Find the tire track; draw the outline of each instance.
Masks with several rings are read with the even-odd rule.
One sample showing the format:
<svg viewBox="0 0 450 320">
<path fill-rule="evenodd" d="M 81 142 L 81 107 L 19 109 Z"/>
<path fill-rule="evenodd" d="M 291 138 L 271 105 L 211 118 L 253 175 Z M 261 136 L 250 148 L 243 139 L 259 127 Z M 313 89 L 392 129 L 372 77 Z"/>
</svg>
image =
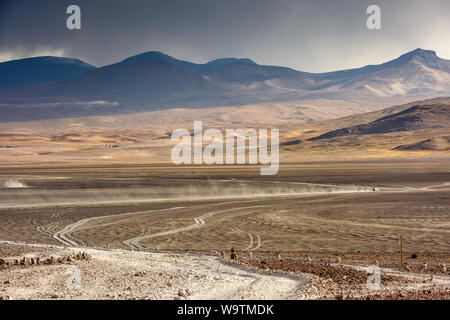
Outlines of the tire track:
<svg viewBox="0 0 450 320">
<path fill-rule="evenodd" d="M 74 238 L 71 234 L 73 233 L 82 226 L 94 221 L 98 221 L 104 219 L 129 216 L 154 212 L 158 212 L 174 210 L 183 209 L 187 207 L 173 207 L 173 208 L 139 211 L 135 212 L 131 212 L 120 214 L 107 215 L 103 216 L 92 217 L 80 220 L 63 228 L 63 229 L 57 232 L 52 234 L 52 238 L 61 243 L 65 245 L 72 246 L 83 246 L 84 244 L 81 240 Z M 207 217 L 201 216 L 196 223 L 203 225 L 207 223 L 203 219 Z M 216 203 L 214 205 L 232 204 L 237 202 L 231 201 L 222 202 Z M 209 206 L 209 205 L 203 205 L 191 206 L 187 208 L 194 208 L 198 207 Z M 254 202 L 258 200 L 249 200 L 245 202 Z M 127 243 L 127 240 L 123 241 Z"/>
<path fill-rule="evenodd" d="M 206 219 L 218 214 L 239 210 L 265 207 L 268 205 L 258 205 L 256 206 L 239 207 L 235 208 L 218 210 L 206 213 L 198 217 L 194 218 L 194 224 L 187 226 L 166 231 L 147 235 L 143 235 L 123 241 L 122 243 L 127 246 L 134 249 L 148 249 L 139 243 L 145 240 L 151 239 L 153 238 L 171 235 L 179 233 L 191 231 L 202 228 L 206 225 Z"/>
<path fill-rule="evenodd" d="M 247 233 L 250 239 L 250 241 L 249 246 L 242 250 L 245 251 L 251 251 L 252 247 L 253 249 L 254 243 L 254 239 L 251 233 Z"/>
<path fill-rule="evenodd" d="M 82 246 L 83 242 L 70 235 L 84 225 L 91 222 L 109 218 L 118 217 L 122 217 L 132 215 L 149 213 L 153 212 L 157 212 L 175 210 L 185 208 L 183 207 L 173 207 L 173 208 L 153 210 L 140 211 L 136 212 L 132 212 L 120 214 L 110 215 L 104 216 L 92 217 L 80 220 L 74 223 L 67 226 L 61 230 L 53 234 L 53 238 L 59 242 L 65 245 L 76 246 Z"/>
<path fill-rule="evenodd" d="M 242 230 L 237 228 L 233 228 L 232 231 L 239 234 L 240 232 L 241 234 L 243 233 L 248 235 L 249 239 L 249 245 L 245 248 L 241 250 L 243 251 L 254 251 L 260 248 L 261 246 L 261 237 L 257 234 L 253 234 L 249 232 L 246 232 Z M 255 237 L 256 239 L 256 245 L 255 242 Z"/>
<path fill-rule="evenodd" d="M 450 187 L 450 182 L 444 182 L 446 183 L 435 185 L 433 185 L 421 188 L 424 190 L 432 190 L 436 188 L 445 187 Z"/>
</svg>

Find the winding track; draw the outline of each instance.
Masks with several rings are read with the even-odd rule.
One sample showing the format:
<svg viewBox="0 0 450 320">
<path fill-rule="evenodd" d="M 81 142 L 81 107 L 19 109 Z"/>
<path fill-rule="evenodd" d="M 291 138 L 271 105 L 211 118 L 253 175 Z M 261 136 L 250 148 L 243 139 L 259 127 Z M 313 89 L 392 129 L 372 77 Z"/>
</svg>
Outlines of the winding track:
<svg viewBox="0 0 450 320">
<path fill-rule="evenodd" d="M 170 230 L 168 231 L 152 234 L 147 235 L 143 235 L 123 241 L 123 243 L 128 247 L 138 249 L 146 249 L 146 247 L 140 244 L 141 241 L 153 238 L 170 235 L 195 230 L 201 228 L 206 225 L 205 219 L 221 213 L 229 212 L 244 209 L 249 209 L 265 207 L 267 205 L 258 205 L 256 206 L 239 207 L 235 208 L 218 210 L 209 212 L 202 215 L 193 219 L 194 220 L 194 224 L 187 226 Z M 260 245 L 260 239 L 258 235 L 259 241 L 259 247 Z"/>
<path fill-rule="evenodd" d="M 261 207 L 265 207 L 265 205 L 261 205 L 257 206 L 253 206 L 241 207 L 212 211 L 195 218 L 194 219 L 194 224 L 187 226 L 163 232 L 152 234 L 143 234 L 137 237 L 136 237 L 122 241 L 127 247 L 135 249 L 144 249 L 146 248 L 139 243 L 143 240 L 195 230 L 201 228 L 206 225 L 206 219 L 217 214 L 244 209 L 256 208 Z M 102 216 L 87 218 L 78 221 L 65 227 L 61 230 L 53 234 L 52 237 L 59 242 L 65 245 L 72 246 L 82 246 L 85 244 L 80 240 L 74 238 L 71 234 L 83 226 L 91 222 L 104 219 L 135 215 L 144 214 L 154 212 L 168 211 L 182 209 L 185 207 L 174 207 L 172 208 L 132 212 L 120 214 Z M 254 251 L 261 247 L 261 239 L 259 235 L 247 233 L 250 239 L 250 243 L 248 247 L 243 250 Z M 450 185 L 450 183 L 447 182 L 442 184 L 429 186 L 419 189 L 424 190 L 432 190 L 433 188 L 446 186 Z M 348 191 L 340 192 L 324 192 L 329 194 L 342 193 L 348 193 Z M 365 191 L 352 191 L 355 192 L 369 192 L 363 189 Z M 217 203 L 220 204 L 225 204 L 229 202 Z M 332 186 L 323 184 L 323 186 Z M 267 195 L 270 196 L 277 196 L 275 195 Z"/>
<path fill-rule="evenodd" d="M 78 221 L 65 227 L 61 230 L 53 234 L 52 237 L 59 242 L 68 246 L 85 246 L 84 242 L 72 236 L 73 233 L 83 226 L 94 221 L 97 221 L 105 219 L 144 214 L 154 212 L 170 211 L 175 210 L 183 209 L 186 207 L 175 207 L 171 208 L 154 210 L 149 210 L 102 216 L 86 218 Z M 236 208 L 217 210 L 209 212 L 194 218 L 194 224 L 187 226 L 153 234 L 145 234 L 129 239 L 123 241 L 123 244 L 132 249 L 148 249 L 140 244 L 141 241 L 147 239 L 164 236 L 195 230 L 201 228 L 206 225 L 205 219 L 218 214 L 237 210 L 255 208 L 264 207 L 267 205 L 258 205 L 256 206 L 236 207 Z M 258 241 L 255 250 L 260 247 L 261 243 L 260 237 L 257 236 Z M 218 203 L 215 205 L 226 204 L 229 202 L 223 202 L 222 203 Z M 196 207 L 206 206 L 205 205 L 193 206 Z"/>
<path fill-rule="evenodd" d="M 261 246 L 261 237 L 257 234 L 255 234 L 255 236 L 251 233 L 250 232 L 246 232 L 237 228 L 233 228 L 232 231 L 238 233 L 244 233 L 248 235 L 249 237 L 249 245 L 245 248 L 241 250 L 244 251 L 254 251 L 260 248 Z M 257 241 L 255 245 L 255 237 Z"/>
<path fill-rule="evenodd" d="M 173 207 L 173 208 L 154 210 L 150 210 L 134 212 L 119 214 L 103 216 L 93 217 L 80 220 L 74 223 L 67 226 L 61 230 L 53 234 L 53 238 L 61 243 L 65 245 L 74 246 L 79 246 L 84 244 L 81 241 L 74 238 L 71 234 L 84 225 L 90 222 L 108 218 L 128 216 L 131 215 L 143 214 L 153 212 L 169 211 L 172 210 L 182 209 L 184 207 Z"/>
<path fill-rule="evenodd" d="M 225 262 L 217 256 L 184 253 L 180 254 L 174 254 L 124 250 L 120 249 L 105 249 L 87 247 L 82 249 L 94 258 L 88 269 L 83 270 L 83 286 L 74 293 L 72 289 L 61 292 L 60 299 L 111 299 L 111 295 L 139 299 L 166 300 L 173 299 L 177 294 L 175 288 L 168 288 L 166 277 L 171 276 L 171 282 L 184 288 L 188 288 L 194 293 L 188 298 L 194 300 L 236 300 L 243 299 L 272 300 L 303 299 L 307 298 L 307 289 L 312 277 L 305 274 L 290 274 L 282 272 L 259 270 Z M 7 291 L 14 292 L 14 299 L 41 299 L 49 296 L 60 289 L 60 284 L 66 282 L 67 276 L 64 268 L 62 272 L 57 272 L 49 266 L 38 268 L 13 269 L 8 274 L 8 279 L 12 279 L 11 284 L 7 286 Z M 0 240 L 0 244 L 49 249 L 59 256 L 75 253 L 79 250 L 75 247 L 66 247 L 38 244 L 27 244 Z M 135 283 L 133 279 L 126 279 L 128 275 L 133 275 L 139 272 L 145 272 L 143 284 Z M 44 279 L 44 281 L 30 281 L 30 279 Z M 129 290 L 130 285 L 140 290 Z M 116 283 L 117 278 L 123 280 Z M 117 284 L 111 286 L 111 281 Z"/>
</svg>

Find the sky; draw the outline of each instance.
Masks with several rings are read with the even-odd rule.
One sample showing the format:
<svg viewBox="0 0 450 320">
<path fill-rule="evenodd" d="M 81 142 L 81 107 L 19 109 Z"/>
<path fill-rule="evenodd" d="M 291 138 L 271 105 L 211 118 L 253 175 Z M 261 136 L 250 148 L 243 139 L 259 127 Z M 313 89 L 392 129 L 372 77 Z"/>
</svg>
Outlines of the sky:
<svg viewBox="0 0 450 320">
<path fill-rule="evenodd" d="M 120 61 L 130 56 L 148 51 L 160 51 L 180 59 L 200 63 L 224 57 L 250 58 L 259 64 L 285 66 L 307 72 L 324 72 L 358 67 L 385 62 L 417 48 L 435 50 L 441 58 L 450 59 L 450 1 L 446 0 L 268 0 L 41 0 L 0 0 L 0 61 L 45 55 L 63 56 L 77 58 L 99 67 Z M 81 7 L 81 30 L 68 30 L 66 26 L 66 9 L 71 3 Z M 371 4 L 377 4 L 381 10 L 381 30 L 369 30 L 366 25 L 367 16 L 366 9 Z"/>
</svg>

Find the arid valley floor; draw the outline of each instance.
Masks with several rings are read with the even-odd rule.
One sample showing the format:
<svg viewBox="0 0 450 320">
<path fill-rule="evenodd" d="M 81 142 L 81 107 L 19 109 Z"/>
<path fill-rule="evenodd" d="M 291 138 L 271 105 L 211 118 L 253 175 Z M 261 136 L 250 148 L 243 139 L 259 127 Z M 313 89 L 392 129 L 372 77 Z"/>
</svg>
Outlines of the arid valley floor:
<svg viewBox="0 0 450 320">
<path fill-rule="evenodd" d="M 290 117 L 304 109 L 300 106 L 251 106 L 245 117 L 246 109 L 220 108 L 206 114 L 201 110 L 169 113 L 151 112 L 145 114 L 81 118 L 1 124 L 0 173 L 0 297 L 15 299 L 401 299 L 450 299 L 450 160 L 449 97 L 341 117 L 329 116 L 312 121 L 272 122 L 283 113 Z M 252 127 L 280 128 L 280 169 L 276 176 L 260 176 L 260 166 L 242 165 L 217 166 L 173 165 L 170 160 L 171 141 L 170 132 L 176 128 L 190 128 L 193 119 L 205 119 L 205 128 L 222 123 L 223 128 L 249 128 L 235 120 L 259 113 Z M 368 267 L 374 265 L 381 267 L 381 287 L 376 290 L 367 290 Z M 81 288 L 69 290 L 66 285 L 69 264 L 81 268 Z M 402 236 L 402 255 L 398 244 Z"/>
<path fill-rule="evenodd" d="M 42 164 L 38 166 L 8 166 L 0 169 L 2 180 L 22 184 L 0 190 L 0 238 L 9 241 L 0 245 L 0 256 L 10 262 L 10 267 L 0 273 L 1 295 L 17 298 L 134 298 L 174 299 L 186 285 L 194 293 L 190 298 L 273 298 L 277 299 L 340 298 L 449 298 L 449 273 L 443 270 L 443 264 L 450 265 L 450 191 L 450 163 L 446 156 L 417 159 L 378 159 L 354 161 L 292 163 L 281 165 L 279 175 L 268 178 L 260 175 L 257 167 L 183 167 L 156 165 L 59 166 Z M 57 257 L 87 251 L 94 257 L 89 261 L 70 261 L 82 267 L 85 282 L 81 291 L 65 289 L 67 262 L 38 266 L 14 265 L 13 261 L 28 257 Z M 376 264 L 383 268 L 384 290 L 369 292 L 365 289 L 367 274 L 364 268 Z M 403 237 L 404 270 L 399 270 L 399 234 Z M 272 281 L 281 292 L 266 291 L 260 282 Z M 236 249 L 238 260 L 229 261 L 231 247 Z M 114 286 L 114 279 L 125 276 L 128 280 Z M 47 279 L 44 287 L 38 279 L 45 274 Z M 248 283 L 239 283 L 240 279 L 253 279 Z M 413 252 L 418 258 L 411 259 Z M 253 268 L 271 270 L 257 271 Z"/>
</svg>

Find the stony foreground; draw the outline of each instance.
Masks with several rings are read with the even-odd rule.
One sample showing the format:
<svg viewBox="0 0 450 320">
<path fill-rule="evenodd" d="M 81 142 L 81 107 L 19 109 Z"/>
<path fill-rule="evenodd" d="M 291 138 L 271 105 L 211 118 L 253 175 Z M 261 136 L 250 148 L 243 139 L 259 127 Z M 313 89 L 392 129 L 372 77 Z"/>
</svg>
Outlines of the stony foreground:
<svg viewBox="0 0 450 320">
<path fill-rule="evenodd" d="M 160 253 L 98 248 L 73 248 L 42 245 L 32 245 L 4 242 L 0 244 L 0 300 L 17 299 L 215 299 L 450 299 L 450 277 L 447 272 L 417 273 L 413 271 L 400 271 L 389 268 L 381 268 L 381 289 L 370 291 L 367 287 L 367 268 L 361 265 L 350 265 L 338 258 L 338 262 L 333 263 L 326 259 L 319 260 L 313 255 L 306 260 L 279 256 L 270 257 L 242 256 L 240 252 L 232 255 L 228 253 L 217 254 L 189 253 Z"/>
<path fill-rule="evenodd" d="M 154 253 L 120 250 L 67 248 L 46 246 L 28 246 L 5 244 L 0 246 L 1 259 L 11 261 L 19 260 L 18 266 L 14 263 L 0 271 L 0 295 L 7 299 L 177 299 L 306 299 L 306 290 L 311 280 L 310 276 L 299 274 L 291 274 L 253 270 L 229 263 L 218 256 L 191 254 Z M 54 261 L 54 263 L 42 263 L 38 265 L 24 264 L 19 263 L 25 258 L 29 261 L 33 258 L 40 257 L 40 261 Z M 82 258 L 83 252 L 88 255 L 88 259 L 76 259 L 77 254 Z M 75 281 L 79 270 L 79 288 Z"/>
</svg>

